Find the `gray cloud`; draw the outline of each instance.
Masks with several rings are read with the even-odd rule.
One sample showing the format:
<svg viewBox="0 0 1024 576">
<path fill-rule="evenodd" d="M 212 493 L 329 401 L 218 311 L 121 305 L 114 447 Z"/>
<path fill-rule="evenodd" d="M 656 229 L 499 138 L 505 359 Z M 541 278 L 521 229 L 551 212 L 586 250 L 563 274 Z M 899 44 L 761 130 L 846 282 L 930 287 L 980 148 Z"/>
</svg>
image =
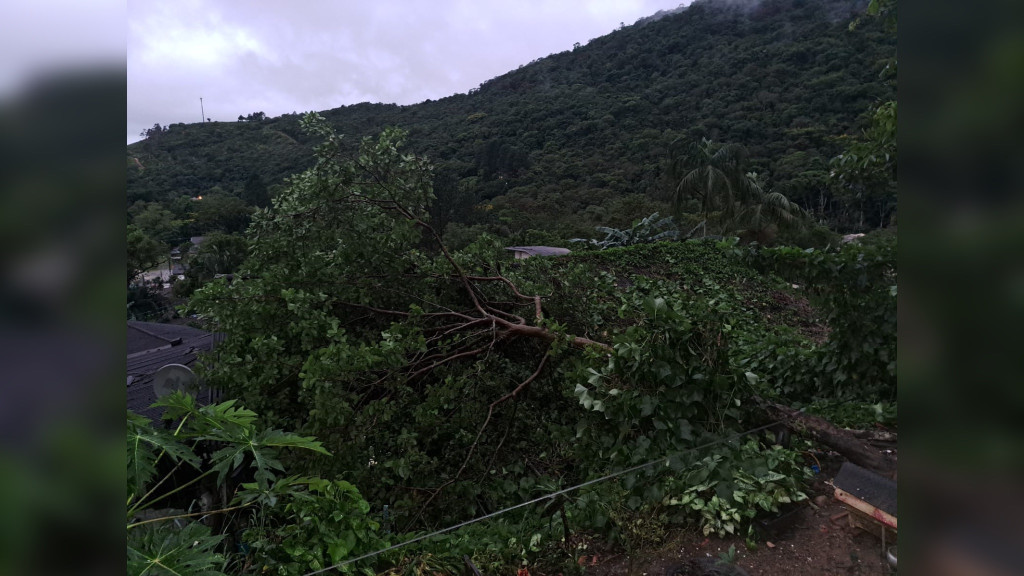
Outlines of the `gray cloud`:
<svg viewBox="0 0 1024 576">
<path fill-rule="evenodd" d="M 519 0 L 513 3 L 457 0 L 348 2 L 286 2 L 263 0 L 242 3 L 223 0 L 192 0 L 177 2 L 131 2 L 128 7 L 128 142 L 137 140 L 140 131 L 155 124 L 201 121 L 199 97 L 203 98 L 206 116 L 224 122 L 260 109 L 271 116 L 297 111 L 320 110 L 363 101 L 408 104 L 465 92 L 489 79 L 536 59 L 608 33 L 619 25 L 679 4 L 679 0 Z"/>
</svg>

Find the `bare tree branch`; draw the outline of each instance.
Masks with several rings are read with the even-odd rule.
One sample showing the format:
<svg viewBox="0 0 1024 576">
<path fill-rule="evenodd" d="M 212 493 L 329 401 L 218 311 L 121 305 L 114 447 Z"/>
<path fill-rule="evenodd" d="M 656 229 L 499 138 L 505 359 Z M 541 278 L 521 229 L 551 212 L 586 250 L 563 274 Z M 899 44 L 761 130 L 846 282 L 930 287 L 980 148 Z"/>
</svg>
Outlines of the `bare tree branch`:
<svg viewBox="0 0 1024 576">
<path fill-rule="evenodd" d="M 429 505 L 443 489 L 458 481 L 467 466 L 480 442 L 483 433 L 491 420 L 496 407 L 510 399 L 514 398 L 539 376 L 543 369 L 550 354 L 550 350 L 544 354 L 534 372 L 513 390 L 491 403 L 486 417 L 467 453 L 457 473 L 450 479 L 436 489 L 422 506 L 417 514 L 406 527 L 407 532 L 421 516 Z"/>
</svg>

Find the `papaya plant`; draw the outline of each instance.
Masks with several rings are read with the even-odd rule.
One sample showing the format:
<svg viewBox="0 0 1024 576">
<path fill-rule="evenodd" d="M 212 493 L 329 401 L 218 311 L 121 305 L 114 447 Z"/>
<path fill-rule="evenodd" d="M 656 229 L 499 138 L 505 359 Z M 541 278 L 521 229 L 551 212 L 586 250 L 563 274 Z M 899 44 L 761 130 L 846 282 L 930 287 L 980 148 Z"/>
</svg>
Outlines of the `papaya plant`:
<svg viewBox="0 0 1024 576">
<path fill-rule="evenodd" d="M 312 478 L 282 477 L 281 451 L 297 449 L 327 455 L 320 442 L 312 438 L 256 425 L 256 413 L 238 406 L 235 400 L 200 406 L 192 395 L 176 392 L 160 399 L 155 405 L 163 409 L 163 418 L 173 425 L 168 429 L 156 425 L 147 418 L 127 411 L 127 553 L 129 574 L 219 575 L 229 571 L 227 566 L 237 560 L 231 551 L 224 551 L 225 532 L 232 523 L 211 521 L 230 515 L 236 519 L 240 512 L 250 511 L 266 527 L 265 517 L 275 518 L 295 502 L 322 507 L 345 501 L 356 513 L 335 506 L 328 537 L 303 539 L 292 547 L 292 553 L 307 561 L 297 572 L 318 566 L 317 555 L 326 553 L 333 560 L 344 556 L 356 548 L 356 542 L 378 544 L 372 533 L 378 526 L 365 518 L 367 504 L 351 485 Z M 226 502 L 210 503 L 200 486 L 233 493 Z M 275 562 L 277 573 L 287 573 L 288 561 Z M 238 476 L 252 478 L 251 482 L 232 487 Z M 290 524 L 292 530 L 304 530 L 302 522 Z M 220 533 L 214 533 L 213 525 L 225 527 Z"/>
</svg>

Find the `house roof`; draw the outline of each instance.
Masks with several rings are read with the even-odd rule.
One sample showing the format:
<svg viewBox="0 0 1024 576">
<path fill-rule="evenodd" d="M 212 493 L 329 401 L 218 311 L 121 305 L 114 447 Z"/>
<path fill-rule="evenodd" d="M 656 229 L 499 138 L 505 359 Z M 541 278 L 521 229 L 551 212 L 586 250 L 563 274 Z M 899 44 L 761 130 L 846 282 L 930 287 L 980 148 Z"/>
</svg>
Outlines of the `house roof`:
<svg viewBox="0 0 1024 576">
<path fill-rule="evenodd" d="M 532 256 L 561 256 L 570 254 L 570 250 L 565 248 L 544 246 L 517 246 L 513 247 L 507 247 L 506 250 L 528 254 Z"/>
<path fill-rule="evenodd" d="M 200 354 L 211 350 L 224 339 L 224 334 L 212 333 L 186 326 L 130 321 L 128 325 L 127 384 L 127 408 L 156 422 L 160 420 L 162 410 L 150 408 L 157 398 L 153 386 L 153 374 L 162 367 L 172 363 L 192 367 Z M 202 403 L 212 400 L 213 396 L 207 393 L 196 399 Z"/>
<path fill-rule="evenodd" d="M 129 357 L 136 354 L 177 345 L 182 341 L 210 334 L 208 332 L 187 326 L 136 321 L 128 321 L 127 332 L 127 353 Z"/>
</svg>

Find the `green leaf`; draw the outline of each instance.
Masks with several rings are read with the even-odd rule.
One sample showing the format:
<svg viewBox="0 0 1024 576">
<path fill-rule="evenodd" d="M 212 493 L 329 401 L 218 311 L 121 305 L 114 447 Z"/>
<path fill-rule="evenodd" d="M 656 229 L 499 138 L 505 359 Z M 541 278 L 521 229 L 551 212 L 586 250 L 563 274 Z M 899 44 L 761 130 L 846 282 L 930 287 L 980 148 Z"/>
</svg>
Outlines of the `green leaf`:
<svg viewBox="0 0 1024 576">
<path fill-rule="evenodd" d="M 162 522 L 143 525 L 128 531 L 127 554 L 127 572 L 129 576 L 158 575 L 202 576 L 219 576 L 223 574 L 220 568 L 224 561 L 223 556 L 215 551 L 224 536 L 211 536 L 209 528 L 196 522 L 190 522 L 180 529 L 175 522 Z"/>
<path fill-rule="evenodd" d="M 684 419 L 679 419 L 679 437 L 686 440 L 693 440 L 693 436 L 692 432 L 693 428 L 689 421 Z"/>
<path fill-rule="evenodd" d="M 183 443 L 171 432 L 154 429 L 148 419 L 128 411 L 127 416 L 127 446 L 128 496 L 136 499 L 142 497 L 156 473 L 157 460 L 163 453 L 174 462 L 184 462 L 195 468 L 199 466 L 199 459 L 188 446 Z"/>
</svg>

